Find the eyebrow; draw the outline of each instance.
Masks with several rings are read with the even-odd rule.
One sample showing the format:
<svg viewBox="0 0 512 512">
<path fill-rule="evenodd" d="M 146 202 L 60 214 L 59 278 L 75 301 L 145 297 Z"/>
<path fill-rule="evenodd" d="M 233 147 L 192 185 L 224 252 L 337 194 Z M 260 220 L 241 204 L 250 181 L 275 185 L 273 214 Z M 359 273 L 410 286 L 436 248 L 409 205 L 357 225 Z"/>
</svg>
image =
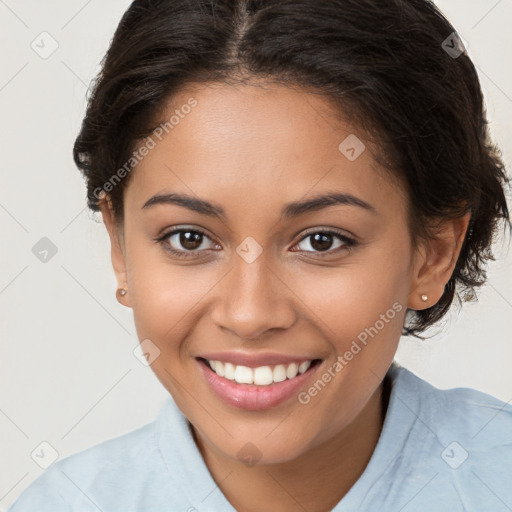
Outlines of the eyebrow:
<svg viewBox="0 0 512 512">
<path fill-rule="evenodd" d="M 284 206 L 281 213 L 281 218 L 293 218 L 303 214 L 319 210 L 336 205 L 341 205 L 356 206 L 375 214 L 378 212 L 372 205 L 361 199 L 353 195 L 345 193 L 333 192 L 321 195 L 318 195 L 308 199 L 289 203 Z M 151 208 L 156 205 L 163 204 L 177 205 L 207 216 L 225 219 L 226 215 L 224 209 L 219 205 L 185 194 L 169 193 L 155 195 L 145 202 L 141 209 Z"/>
</svg>

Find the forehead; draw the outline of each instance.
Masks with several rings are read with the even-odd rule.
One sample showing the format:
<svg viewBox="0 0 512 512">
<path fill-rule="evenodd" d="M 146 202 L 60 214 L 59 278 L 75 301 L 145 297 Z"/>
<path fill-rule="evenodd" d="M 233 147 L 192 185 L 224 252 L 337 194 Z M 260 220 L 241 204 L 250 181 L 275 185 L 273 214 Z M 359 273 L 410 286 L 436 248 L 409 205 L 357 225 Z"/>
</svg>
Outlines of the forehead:
<svg viewBox="0 0 512 512">
<path fill-rule="evenodd" d="M 267 84 L 245 85 L 232 85 L 221 83 L 194 84 L 176 94 L 161 111 L 158 118 L 159 128 L 152 135 L 152 150 L 135 166 L 133 179 L 126 193 L 126 202 L 135 202 L 139 208 L 152 195 L 163 191 L 176 191 L 211 199 L 220 204 L 257 203 L 258 207 L 281 204 L 329 190 L 337 190 L 357 196 L 372 204 L 382 204 L 388 200 L 394 203 L 401 202 L 402 192 L 378 166 L 372 157 L 372 147 L 356 127 L 341 118 L 330 102 L 324 97 L 296 88 Z"/>
</svg>

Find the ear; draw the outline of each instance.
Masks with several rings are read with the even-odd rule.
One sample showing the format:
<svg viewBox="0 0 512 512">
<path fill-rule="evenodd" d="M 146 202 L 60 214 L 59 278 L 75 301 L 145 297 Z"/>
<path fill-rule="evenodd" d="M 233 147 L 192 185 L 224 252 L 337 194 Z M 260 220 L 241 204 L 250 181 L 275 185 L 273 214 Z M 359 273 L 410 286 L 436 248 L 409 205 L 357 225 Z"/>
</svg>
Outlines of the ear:
<svg viewBox="0 0 512 512">
<path fill-rule="evenodd" d="M 118 291 L 121 287 L 129 292 L 127 279 L 126 264 L 124 241 L 124 234 L 121 227 L 116 224 L 110 196 L 106 195 L 102 195 L 99 201 L 99 206 L 105 226 L 109 235 L 111 246 L 111 260 L 118 284 Z M 117 300 L 122 304 L 131 308 L 129 293 L 122 296 L 116 291 Z"/>
<path fill-rule="evenodd" d="M 443 295 L 445 287 L 451 277 L 460 253 L 470 220 L 470 212 L 462 217 L 443 221 L 435 227 L 431 238 L 419 246 L 415 254 L 410 292 L 408 299 L 408 309 L 421 310 L 431 307 L 437 303 Z M 423 295 L 429 298 L 425 301 L 421 300 Z"/>
</svg>

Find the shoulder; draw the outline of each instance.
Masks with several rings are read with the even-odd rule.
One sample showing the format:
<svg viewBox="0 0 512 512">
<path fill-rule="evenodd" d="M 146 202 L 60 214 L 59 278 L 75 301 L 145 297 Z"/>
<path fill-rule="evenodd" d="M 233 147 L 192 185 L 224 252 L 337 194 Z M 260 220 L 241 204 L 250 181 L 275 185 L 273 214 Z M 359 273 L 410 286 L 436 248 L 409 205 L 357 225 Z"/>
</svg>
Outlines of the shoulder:
<svg viewBox="0 0 512 512">
<path fill-rule="evenodd" d="M 26 512 L 36 510 L 43 512 L 61 512 L 75 510 L 78 505 L 89 500 L 89 507 L 95 501 L 94 497 L 108 491 L 109 486 L 122 479 L 128 492 L 140 485 L 141 475 L 148 476 L 144 472 L 147 466 L 154 465 L 156 460 L 155 453 L 158 449 L 154 440 L 154 421 L 127 433 L 107 440 L 59 460 L 54 463 L 33 481 L 21 494 L 11 507 L 8 512 Z M 90 510 L 86 507 L 79 510 Z"/>
<path fill-rule="evenodd" d="M 440 389 L 394 361 L 389 370 L 391 392 L 382 432 L 373 456 L 366 471 L 367 475 L 351 497 L 358 510 L 400 510 L 405 509 L 447 511 L 464 510 L 470 512 L 489 510 L 504 510 L 503 503 L 512 503 L 512 487 L 510 483 L 510 469 L 512 465 L 512 405 L 481 391 L 464 387 Z"/>
<path fill-rule="evenodd" d="M 416 405 L 418 419 L 444 443 L 449 443 L 450 436 L 459 443 L 483 455 L 489 450 L 495 450 L 500 447 L 506 449 L 510 459 L 512 455 L 512 405 L 484 392 L 466 387 L 458 387 L 447 389 L 440 389 L 420 377 L 409 370 L 395 363 L 394 367 L 397 396 L 409 401 L 410 406 Z"/>
</svg>

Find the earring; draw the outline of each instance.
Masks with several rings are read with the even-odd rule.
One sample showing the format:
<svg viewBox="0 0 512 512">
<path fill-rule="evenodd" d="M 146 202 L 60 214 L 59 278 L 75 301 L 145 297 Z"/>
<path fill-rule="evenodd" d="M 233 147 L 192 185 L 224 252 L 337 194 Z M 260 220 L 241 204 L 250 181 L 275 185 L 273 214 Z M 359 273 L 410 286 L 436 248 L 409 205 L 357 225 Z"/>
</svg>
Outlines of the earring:
<svg viewBox="0 0 512 512">
<path fill-rule="evenodd" d="M 118 288 L 119 295 L 123 296 L 126 295 L 127 291 L 126 289 L 120 288 L 119 290 Z"/>
<path fill-rule="evenodd" d="M 422 294 L 421 296 L 421 300 L 424 302 L 427 302 L 428 300 L 428 296 L 426 294 Z"/>
</svg>

